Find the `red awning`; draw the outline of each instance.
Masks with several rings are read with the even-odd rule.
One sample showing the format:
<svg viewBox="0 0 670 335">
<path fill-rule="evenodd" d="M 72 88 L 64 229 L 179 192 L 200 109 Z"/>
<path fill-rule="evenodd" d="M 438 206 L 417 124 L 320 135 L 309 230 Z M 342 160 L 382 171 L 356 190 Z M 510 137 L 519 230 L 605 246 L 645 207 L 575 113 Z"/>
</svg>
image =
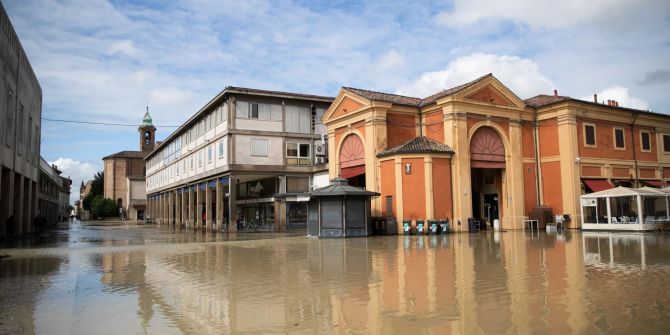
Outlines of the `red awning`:
<svg viewBox="0 0 670 335">
<path fill-rule="evenodd" d="M 663 188 L 665 187 L 665 183 L 663 181 L 657 180 L 642 180 L 643 183 L 648 186 L 659 188 Z"/>
<path fill-rule="evenodd" d="M 583 183 L 593 192 L 597 192 L 613 188 L 614 186 L 606 180 L 594 179 L 582 179 Z"/>
<path fill-rule="evenodd" d="M 340 177 L 343 178 L 347 179 L 361 175 L 365 173 L 365 165 L 360 165 L 356 166 L 349 167 L 343 168 L 341 168 Z"/>
</svg>

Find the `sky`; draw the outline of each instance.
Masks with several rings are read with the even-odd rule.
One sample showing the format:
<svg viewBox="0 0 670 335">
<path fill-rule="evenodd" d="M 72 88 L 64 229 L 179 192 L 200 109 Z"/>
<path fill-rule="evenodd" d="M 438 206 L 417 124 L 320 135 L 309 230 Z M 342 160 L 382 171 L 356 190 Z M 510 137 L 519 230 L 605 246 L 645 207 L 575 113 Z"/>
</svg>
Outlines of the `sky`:
<svg viewBox="0 0 670 335">
<path fill-rule="evenodd" d="M 43 90 L 42 118 L 140 125 L 148 103 L 159 141 L 184 122 L 226 86 L 238 86 L 333 96 L 344 86 L 422 97 L 472 80 L 490 72 L 523 99 L 557 90 L 559 94 L 591 101 L 595 92 L 600 100 L 615 99 L 623 106 L 670 114 L 670 0 L 549 0 L 359 1 L 271 1 L 185 0 L 181 1 L 35 0 L 2 0 Z M 72 201 L 78 200 L 77 187 L 102 169 L 102 157 L 123 150 L 139 150 L 138 127 L 83 125 L 42 120 L 41 155 L 73 179 Z"/>
</svg>

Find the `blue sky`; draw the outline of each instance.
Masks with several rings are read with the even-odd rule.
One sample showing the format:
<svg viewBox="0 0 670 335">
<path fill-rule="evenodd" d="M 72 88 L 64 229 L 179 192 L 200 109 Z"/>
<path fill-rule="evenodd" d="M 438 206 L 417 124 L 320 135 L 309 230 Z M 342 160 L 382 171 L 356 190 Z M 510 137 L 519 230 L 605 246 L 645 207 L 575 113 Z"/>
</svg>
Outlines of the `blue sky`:
<svg viewBox="0 0 670 335">
<path fill-rule="evenodd" d="M 158 129 L 158 140 L 164 138 L 174 129 L 160 126 L 179 125 L 227 85 L 292 91 L 335 96 L 342 85 L 424 97 L 441 89 L 458 85 L 490 72 L 522 98 L 559 91 L 561 95 L 590 99 L 595 92 L 602 99 L 617 99 L 621 105 L 670 114 L 670 1 L 653 0 L 601 0 L 579 1 L 521 0 L 390 1 L 237 1 L 193 0 L 177 1 L 35 0 L 2 0 L 43 89 L 43 117 L 87 121 L 140 124 L 148 99 L 151 114 Z M 42 121 L 42 157 L 57 164 L 78 185 L 103 167 L 101 157 L 123 150 L 137 150 L 138 134 L 136 127 L 86 126 Z"/>
</svg>

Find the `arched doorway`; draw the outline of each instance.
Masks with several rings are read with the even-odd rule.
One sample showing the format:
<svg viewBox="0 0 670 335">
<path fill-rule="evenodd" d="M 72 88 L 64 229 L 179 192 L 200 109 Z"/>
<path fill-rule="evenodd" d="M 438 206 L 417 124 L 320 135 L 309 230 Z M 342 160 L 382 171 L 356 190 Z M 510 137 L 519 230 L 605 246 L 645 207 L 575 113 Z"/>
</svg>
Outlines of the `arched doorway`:
<svg viewBox="0 0 670 335">
<path fill-rule="evenodd" d="M 365 152 L 362 140 L 356 134 L 351 134 L 345 137 L 340 148 L 339 158 L 340 168 L 340 177 L 349 180 L 349 185 L 365 188 Z"/>
<path fill-rule="evenodd" d="M 490 226 L 494 220 L 502 218 L 502 185 L 503 173 L 505 166 L 505 147 L 502 139 L 496 130 L 491 127 L 484 126 L 476 130 L 470 141 L 470 155 L 473 217 L 481 222 L 487 222 Z"/>
</svg>

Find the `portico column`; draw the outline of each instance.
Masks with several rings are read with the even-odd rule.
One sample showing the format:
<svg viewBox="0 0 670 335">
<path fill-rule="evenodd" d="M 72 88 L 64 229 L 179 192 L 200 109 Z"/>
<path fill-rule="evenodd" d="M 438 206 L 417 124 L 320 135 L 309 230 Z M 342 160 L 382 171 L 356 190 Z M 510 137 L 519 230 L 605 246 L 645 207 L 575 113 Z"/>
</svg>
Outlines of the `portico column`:
<svg viewBox="0 0 670 335">
<path fill-rule="evenodd" d="M 194 227 L 194 191 L 191 186 L 189 186 L 188 193 L 188 215 L 187 226 L 192 228 L 193 227 Z"/>
<path fill-rule="evenodd" d="M 510 132 L 510 147 L 509 158 L 507 159 L 505 175 L 506 175 L 507 191 L 502 193 L 507 197 L 503 200 L 511 212 L 505 215 L 511 218 L 511 228 L 516 229 L 523 229 L 523 220 L 526 219 L 524 211 L 524 201 L 525 197 L 524 192 L 523 160 L 521 142 L 522 144 L 521 124 L 521 120 L 510 120 L 509 126 Z"/>
<path fill-rule="evenodd" d="M 219 180 L 217 180 L 216 183 L 216 198 L 215 202 L 216 206 L 216 220 L 217 230 L 221 231 L 223 228 L 224 223 L 223 216 L 223 205 L 224 207 L 223 200 L 223 186 Z"/>
<path fill-rule="evenodd" d="M 184 195 L 178 191 L 180 190 L 178 189 L 176 190 L 175 191 L 175 214 L 176 216 L 175 225 L 181 226 L 182 222 L 182 218 L 181 203 L 182 205 L 181 199 Z"/>
<path fill-rule="evenodd" d="M 187 212 L 188 214 L 187 207 L 187 203 L 186 198 L 188 194 L 185 189 L 182 189 L 181 198 L 181 209 L 182 225 L 188 225 L 188 219 Z"/>
<path fill-rule="evenodd" d="M 174 192 L 169 190 L 168 195 L 168 226 L 172 226 L 174 222 Z"/>
<path fill-rule="evenodd" d="M 164 217 L 163 224 L 165 225 L 169 225 L 169 214 L 168 210 L 169 206 L 169 194 L 170 193 L 166 192 L 162 195 L 164 196 L 163 205 L 163 209 Z"/>
<path fill-rule="evenodd" d="M 212 193 L 211 188 L 208 181 L 207 183 L 206 181 L 205 196 L 205 214 L 206 218 L 205 222 L 207 231 L 211 231 L 212 227 L 212 205 L 211 207 Z"/>
<path fill-rule="evenodd" d="M 229 199 L 228 203 L 229 209 L 229 232 L 237 232 L 237 213 L 235 205 L 236 195 L 236 183 L 233 175 L 230 175 L 229 184 Z"/>
<path fill-rule="evenodd" d="M 200 190 L 201 186 L 199 183 L 196 188 L 196 216 L 195 220 L 196 224 L 195 227 L 196 229 L 200 229 L 202 225 L 203 213 L 203 205 L 202 207 L 203 199 L 203 195 L 201 189 Z"/>
<path fill-rule="evenodd" d="M 472 215 L 472 195 L 470 161 L 469 153 L 470 151 L 469 144 L 467 118 L 465 113 L 457 113 L 453 110 L 453 106 L 443 106 L 444 121 L 445 144 L 453 148 L 455 152 L 452 157 L 452 175 L 453 181 L 452 185 L 453 203 L 454 208 L 453 219 L 454 228 L 458 226 L 459 219 L 462 223 L 461 227 L 463 231 L 468 231 L 468 226 L 467 221 Z"/>
</svg>

